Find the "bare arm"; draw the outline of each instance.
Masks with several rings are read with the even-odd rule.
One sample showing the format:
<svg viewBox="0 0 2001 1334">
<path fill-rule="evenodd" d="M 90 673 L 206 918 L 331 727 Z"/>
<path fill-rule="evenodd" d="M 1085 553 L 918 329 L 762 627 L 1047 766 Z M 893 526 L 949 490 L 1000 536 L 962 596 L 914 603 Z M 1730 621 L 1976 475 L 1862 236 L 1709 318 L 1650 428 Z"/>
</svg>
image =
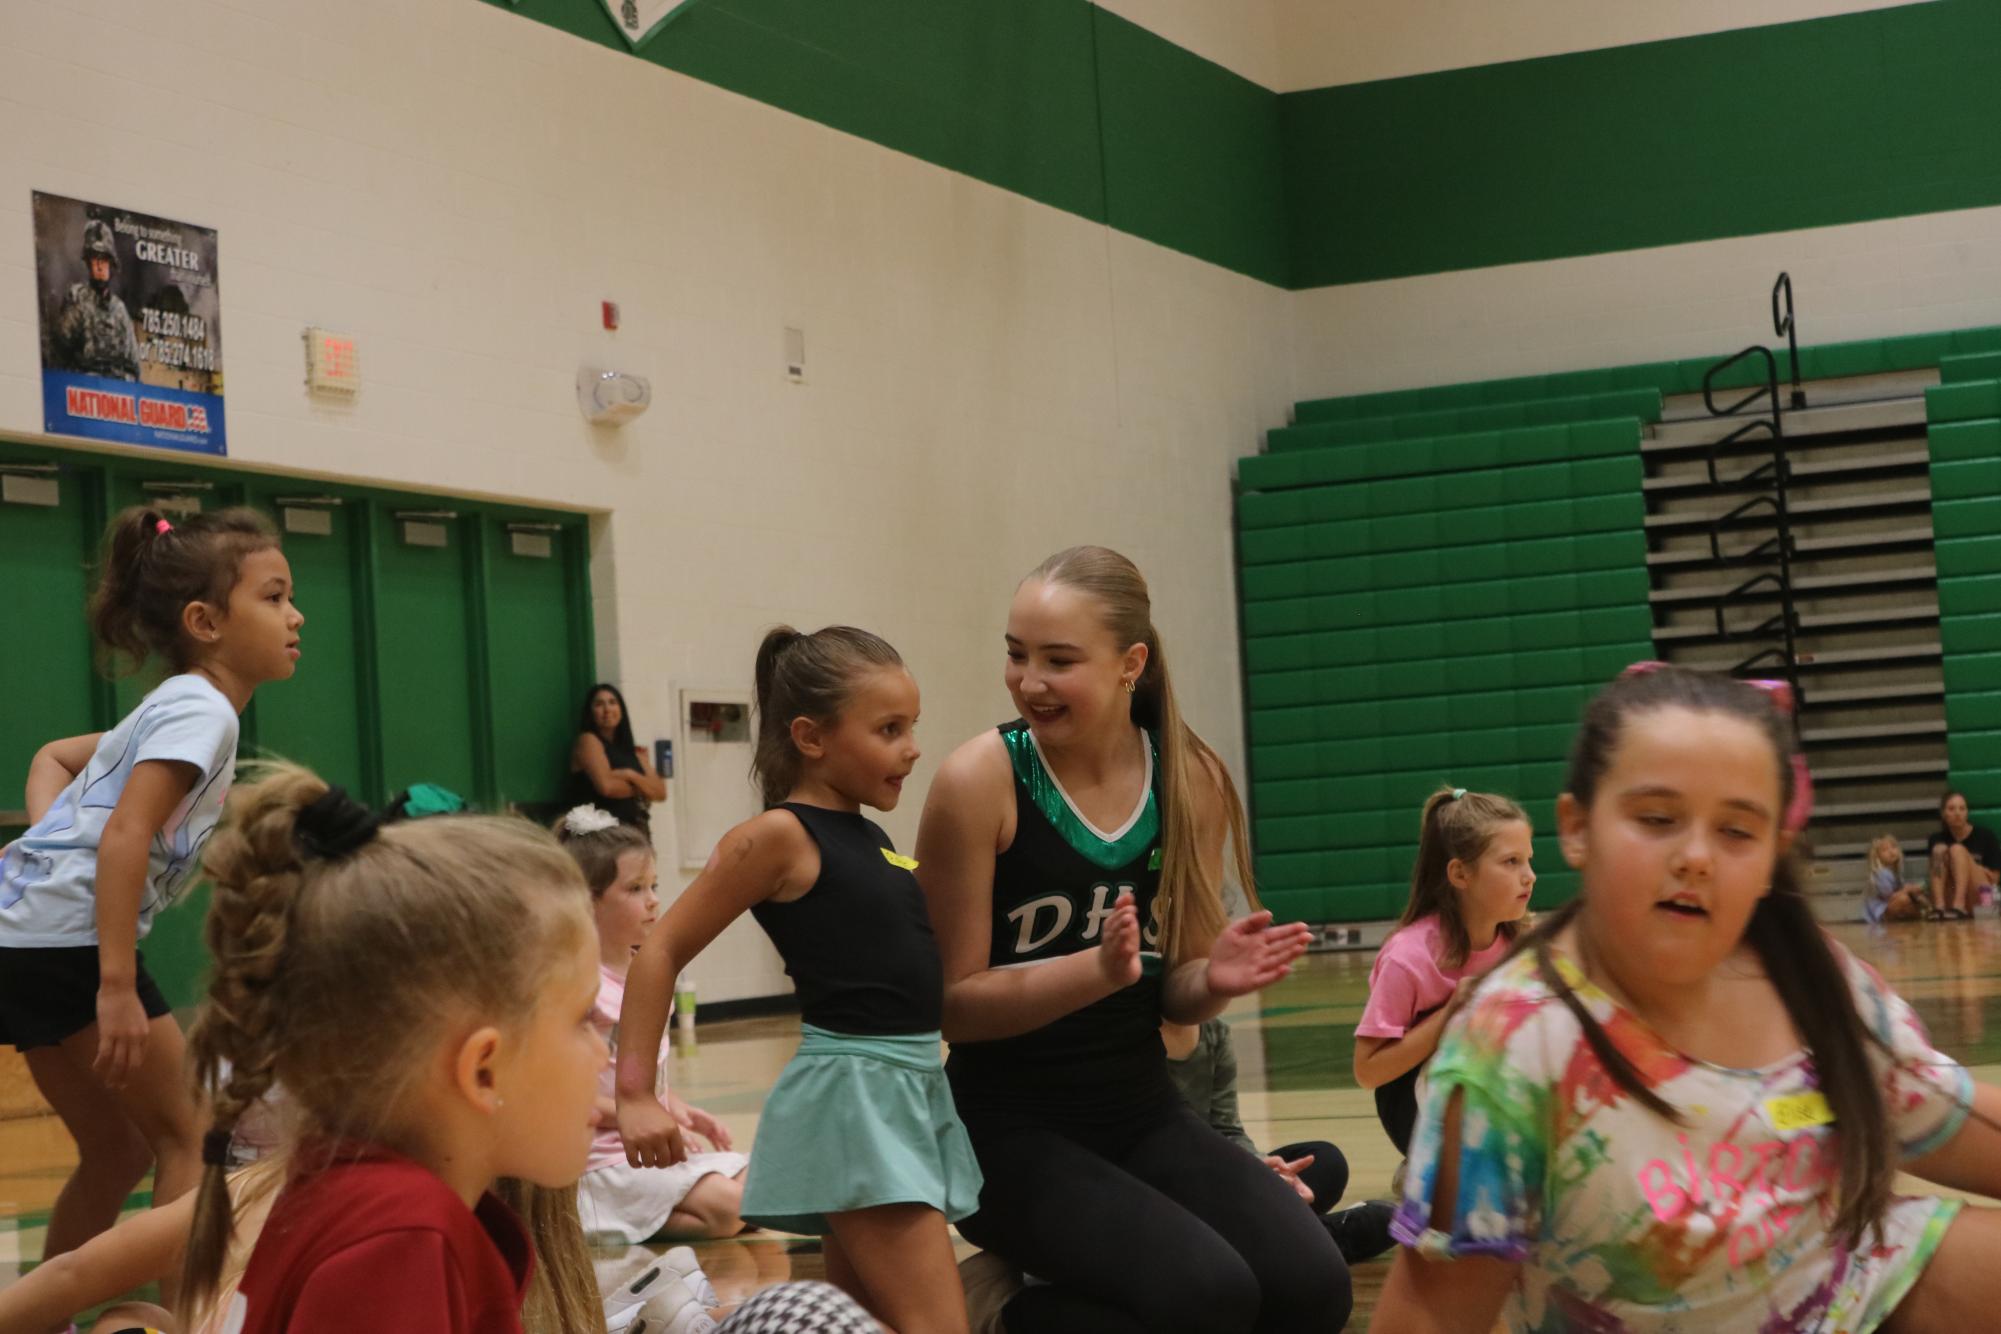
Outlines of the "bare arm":
<svg viewBox="0 0 2001 1334">
<path fill-rule="evenodd" d="M 136 993 L 137 916 L 146 890 L 150 844 L 200 776 L 195 766 L 180 761 L 144 760 L 136 764 L 100 837 L 94 898 L 100 973 L 97 1003 L 98 1045 L 94 1070 L 110 1087 L 121 1087 L 143 1052 L 149 1023 Z"/>
<path fill-rule="evenodd" d="M 619 772 L 612 769 L 602 742 L 595 734 L 582 733 L 573 748 L 572 765 L 586 774 L 599 795 L 609 798 L 628 798 L 637 794 L 631 778 L 620 776 Z"/>
<path fill-rule="evenodd" d="M 1400 1250 L 1377 1307 L 1376 1321 L 1400 1334 L 1488 1334 L 1494 1327 L 1521 1266 L 1495 1258 L 1472 1256 L 1446 1260 L 1427 1260 L 1406 1246 Z M 1435 1230 L 1450 1230 L 1456 1198 L 1463 1094 L 1455 1092 L 1447 1106 L 1430 1223 Z"/>
<path fill-rule="evenodd" d="M 652 803 L 657 803 L 665 800 L 667 792 L 666 780 L 658 776 L 646 751 L 640 748 L 636 752 L 639 766 L 637 770 L 619 770 L 613 771 L 623 777 L 635 788 L 635 794 Z"/>
<path fill-rule="evenodd" d="M 1423 1064 L 1436 1052 L 1446 1025 L 1472 990 L 1474 979 L 1461 979 L 1450 1000 L 1410 1028 L 1399 1038 L 1356 1035 L 1353 1062 L 1354 1074 L 1359 1087 L 1370 1089 L 1386 1084 Z"/>
<path fill-rule="evenodd" d="M 50 742 L 40 748 L 31 761 L 25 787 L 26 813 L 31 824 L 39 822 L 60 794 L 88 764 L 103 733 L 91 733 Z"/>
<path fill-rule="evenodd" d="M 1121 901 L 1134 926 L 1129 962 L 1122 948 L 1110 955 L 1115 923 L 1108 923 L 1100 946 L 1030 968 L 992 969 L 990 963 L 993 872 L 1004 818 L 1013 798 L 1011 773 L 998 734 L 987 733 L 960 746 L 940 769 L 930 788 L 916 843 L 917 873 L 941 951 L 945 981 L 943 1033 L 949 1042 L 994 1040 L 1033 1031 L 1109 995 L 1138 978 L 1137 917 L 1127 895 Z"/>
<path fill-rule="evenodd" d="M 74 1250 L 57 1256 L 0 1289 L 0 1334 L 39 1334 L 61 1326 L 80 1313 L 148 1283 L 170 1276 L 179 1269 L 191 1229 L 196 1192 L 187 1192 L 166 1205 L 135 1214 Z"/>
<path fill-rule="evenodd" d="M 781 811 L 768 811 L 725 834 L 709 864 L 646 937 L 629 970 L 619 1022 L 620 1036 L 615 1082 L 619 1127 L 632 1166 L 663 1166 L 680 1159 L 678 1126 L 655 1094 L 659 1048 L 666 1025 L 673 983 L 679 972 L 741 914 L 766 899 L 792 897 L 810 888 L 818 873 L 818 850 L 796 817 Z"/>
<path fill-rule="evenodd" d="M 2001 1124 L 2001 1088 L 1975 1083 L 1972 1112 L 1956 1134 L 1941 1147 L 1904 1165 L 1907 1172 L 1941 1186 L 1988 1196 L 2001 1196 Z"/>
</svg>

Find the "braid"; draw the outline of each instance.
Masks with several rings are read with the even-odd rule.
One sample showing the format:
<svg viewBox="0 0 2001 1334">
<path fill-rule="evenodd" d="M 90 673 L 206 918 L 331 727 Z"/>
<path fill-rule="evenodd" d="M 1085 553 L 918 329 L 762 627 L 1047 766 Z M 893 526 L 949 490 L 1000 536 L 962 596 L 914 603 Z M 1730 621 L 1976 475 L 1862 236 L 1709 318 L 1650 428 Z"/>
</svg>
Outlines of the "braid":
<svg viewBox="0 0 2001 1334">
<path fill-rule="evenodd" d="M 299 810 L 328 791 L 325 783 L 302 770 L 284 770 L 275 778 L 247 787 L 225 824 L 212 835 L 204 861 L 214 887 L 204 935 L 214 966 L 205 1001 L 192 1026 L 188 1044 L 198 1092 L 211 1096 L 214 1114 L 185 1262 L 183 1300 L 192 1306 L 212 1294 L 231 1240 L 234 1212 L 226 1186 L 225 1144 L 243 1116 L 271 1088 L 280 1045 L 279 1016 L 273 990 L 283 958 L 291 911 L 303 880 L 304 864 L 293 834 Z"/>
</svg>

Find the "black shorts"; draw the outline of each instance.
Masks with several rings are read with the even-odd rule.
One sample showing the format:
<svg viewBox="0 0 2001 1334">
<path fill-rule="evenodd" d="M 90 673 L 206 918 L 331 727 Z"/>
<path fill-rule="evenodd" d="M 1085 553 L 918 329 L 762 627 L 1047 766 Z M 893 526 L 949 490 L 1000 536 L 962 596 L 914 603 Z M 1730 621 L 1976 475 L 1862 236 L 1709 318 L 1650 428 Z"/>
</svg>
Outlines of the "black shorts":
<svg viewBox="0 0 2001 1334">
<path fill-rule="evenodd" d="M 0 948 L 0 1043 L 23 1051 L 54 1045 L 97 1022 L 96 999 L 99 981 L 99 953 L 97 945 L 67 947 L 29 948 Z M 136 991 L 148 1020 L 171 1013 L 171 1007 L 145 967 L 142 953 L 136 952 Z"/>
</svg>

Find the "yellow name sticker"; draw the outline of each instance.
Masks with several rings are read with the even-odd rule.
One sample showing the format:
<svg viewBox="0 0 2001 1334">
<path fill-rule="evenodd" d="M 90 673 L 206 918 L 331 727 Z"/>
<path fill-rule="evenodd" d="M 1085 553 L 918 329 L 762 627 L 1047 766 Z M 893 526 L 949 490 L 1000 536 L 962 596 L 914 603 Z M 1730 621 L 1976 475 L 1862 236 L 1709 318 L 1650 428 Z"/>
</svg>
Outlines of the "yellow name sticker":
<svg viewBox="0 0 2001 1334">
<path fill-rule="evenodd" d="M 899 854 L 888 848 L 880 848 L 883 858 L 892 865 L 900 869 L 914 872 L 920 864 L 917 860 Z"/>
<path fill-rule="evenodd" d="M 1765 1109 L 1774 1128 L 1782 1132 L 1832 1124 L 1835 1118 L 1824 1094 L 1818 1090 L 1800 1094 L 1772 1098 L 1766 1102 Z"/>
</svg>

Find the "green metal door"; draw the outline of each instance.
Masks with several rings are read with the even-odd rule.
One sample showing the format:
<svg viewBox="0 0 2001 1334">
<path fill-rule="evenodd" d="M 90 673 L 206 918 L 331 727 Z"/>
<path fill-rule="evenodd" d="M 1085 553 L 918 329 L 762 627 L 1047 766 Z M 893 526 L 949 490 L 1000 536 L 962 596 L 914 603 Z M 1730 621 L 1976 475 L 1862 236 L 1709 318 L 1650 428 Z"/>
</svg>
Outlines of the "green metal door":
<svg viewBox="0 0 2001 1334">
<path fill-rule="evenodd" d="M 253 488 L 249 502 L 270 515 L 278 526 L 294 585 L 295 603 L 307 619 L 301 634 L 301 657 L 293 678 L 261 687 L 254 702 L 257 751 L 301 763 L 363 800 L 380 801 L 369 749 L 374 728 L 366 716 L 371 696 L 366 686 L 363 647 L 367 642 L 358 612 L 359 567 L 366 554 L 364 532 L 370 520 L 368 506 L 331 490 L 292 485 Z"/>
<path fill-rule="evenodd" d="M 443 511 L 416 511 L 414 507 L 374 506 L 375 659 L 380 685 L 384 787 L 392 793 L 419 782 L 436 782 L 472 798 L 484 792 L 476 741 L 475 708 L 479 689 L 469 608 L 469 539 L 476 540 L 479 526 Z"/>
<path fill-rule="evenodd" d="M 587 684 L 588 657 L 578 651 L 587 643 L 587 623 L 579 625 L 577 589 L 588 590 L 580 566 L 585 557 L 582 523 L 528 522 L 489 518 L 483 522 L 487 658 L 489 665 L 496 796 L 500 803 L 539 804 L 556 800 L 565 779 L 581 693 Z"/>
<path fill-rule="evenodd" d="M 15 827 L 25 806 L 25 777 L 33 753 L 51 739 L 102 729 L 86 617 L 90 557 L 100 505 L 95 474 L 61 465 L 53 454 L 0 446 L 0 482 L 8 499 L 0 500 L 0 571 L 5 575 L 12 632 L 0 657 L 0 827 Z"/>
</svg>

